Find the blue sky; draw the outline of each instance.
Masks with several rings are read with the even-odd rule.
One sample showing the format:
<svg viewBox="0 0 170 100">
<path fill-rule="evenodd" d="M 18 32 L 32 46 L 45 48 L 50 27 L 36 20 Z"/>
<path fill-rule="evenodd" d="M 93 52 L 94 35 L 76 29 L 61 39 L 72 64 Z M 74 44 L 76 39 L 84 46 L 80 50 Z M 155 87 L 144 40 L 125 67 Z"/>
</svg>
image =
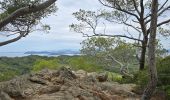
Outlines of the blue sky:
<svg viewBox="0 0 170 100">
<path fill-rule="evenodd" d="M 97 1 L 99 0 L 60 0 L 56 2 L 59 9 L 56 13 L 52 15 L 47 18 L 43 19 L 42 22 L 50 25 L 51 27 L 51 29 L 49 33 L 37 32 L 30 33 L 26 38 L 22 38 L 22 39 L 14 43 L 9 44 L 5 46 L 0 47 L 0 52 L 16 52 L 35 51 L 52 50 L 71 49 L 77 49 L 77 50 L 81 48 L 80 42 L 86 38 L 81 37 L 83 36 L 79 33 L 71 32 L 70 31 L 68 26 L 73 23 L 75 23 L 77 22 L 73 16 L 72 17 L 72 13 L 79 10 L 80 9 L 91 10 L 95 11 L 98 9 L 103 8 L 103 6 Z M 119 30 L 123 30 L 123 26 L 119 25 L 108 24 L 107 27 L 108 32 L 117 33 L 121 31 Z M 170 48 L 170 43 L 169 39 L 165 40 L 164 38 L 162 42 L 164 44 L 165 48 Z M 1 40 L 5 37 L 0 36 L 0 40 Z"/>
</svg>

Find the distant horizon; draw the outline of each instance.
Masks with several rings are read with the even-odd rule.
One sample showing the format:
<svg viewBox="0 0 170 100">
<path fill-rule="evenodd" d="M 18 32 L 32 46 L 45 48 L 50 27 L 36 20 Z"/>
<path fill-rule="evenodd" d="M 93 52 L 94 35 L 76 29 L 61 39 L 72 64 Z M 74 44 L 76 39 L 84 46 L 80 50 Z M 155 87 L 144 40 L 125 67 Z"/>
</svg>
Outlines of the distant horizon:
<svg viewBox="0 0 170 100">
<path fill-rule="evenodd" d="M 57 50 L 35 50 L 21 51 L 0 51 L 0 53 L 17 53 L 30 52 L 50 52 L 63 51 L 67 50 L 72 51 L 80 51 L 80 49 L 57 49 L 59 50 L 55 49 Z M 170 53 L 170 47 L 169 49 L 165 49 L 168 50 Z"/>
<path fill-rule="evenodd" d="M 59 50 L 55 49 L 57 50 L 35 50 L 21 51 L 0 51 L 0 53 L 17 53 L 30 52 L 41 52 L 46 51 L 50 52 L 61 51 L 65 50 L 76 51 L 80 51 L 80 49 L 57 49 Z"/>
<path fill-rule="evenodd" d="M 50 31 L 49 29 L 49 33 L 45 33 L 41 31 L 36 31 L 23 38 L 16 42 L 3 46 L 0 47 L 0 52 L 18 52 L 37 51 L 53 51 L 66 49 L 75 50 L 80 50 L 81 48 L 81 42 L 87 38 L 83 37 L 81 33 L 78 33 L 70 31 L 69 26 L 70 25 L 73 23 L 78 23 L 78 22 L 71 13 L 78 11 L 81 9 L 95 11 L 102 9 L 105 9 L 105 7 L 96 0 L 82 0 L 84 1 L 78 0 L 65 0 L 67 1 L 61 0 L 62 1 L 57 1 L 56 4 L 59 9 L 55 14 L 51 14 L 51 15 L 47 17 L 42 20 L 42 23 L 49 25 L 50 25 L 51 29 Z M 124 26 L 119 24 L 107 23 L 105 23 L 107 27 L 106 32 L 107 33 L 111 33 L 115 34 L 120 33 L 124 34 Z M 165 49 L 170 49 L 170 36 L 169 38 L 165 38 L 162 36 L 158 36 L 158 37 L 161 41 L 161 43 Z M 98 33 L 99 32 L 103 32 L 103 24 L 97 28 Z M 0 41 L 4 41 L 6 39 L 10 39 L 0 35 Z M 133 36 L 135 37 L 139 37 L 134 33 Z M 132 40 L 127 40 L 128 42 Z M 133 30 L 130 32 L 134 32 Z"/>
</svg>

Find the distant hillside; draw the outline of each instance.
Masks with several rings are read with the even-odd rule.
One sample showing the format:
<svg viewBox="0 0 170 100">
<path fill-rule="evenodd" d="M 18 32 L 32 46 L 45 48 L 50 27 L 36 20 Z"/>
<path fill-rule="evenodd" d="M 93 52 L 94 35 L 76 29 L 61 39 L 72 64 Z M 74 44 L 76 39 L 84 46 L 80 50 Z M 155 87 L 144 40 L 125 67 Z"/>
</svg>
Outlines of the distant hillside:
<svg viewBox="0 0 170 100">
<path fill-rule="evenodd" d="M 52 51 L 30 51 L 23 53 L 26 54 L 34 54 L 32 55 L 40 54 L 53 55 L 76 55 L 80 54 L 80 51 L 76 50 L 66 50 L 68 49 L 64 50 Z"/>
</svg>

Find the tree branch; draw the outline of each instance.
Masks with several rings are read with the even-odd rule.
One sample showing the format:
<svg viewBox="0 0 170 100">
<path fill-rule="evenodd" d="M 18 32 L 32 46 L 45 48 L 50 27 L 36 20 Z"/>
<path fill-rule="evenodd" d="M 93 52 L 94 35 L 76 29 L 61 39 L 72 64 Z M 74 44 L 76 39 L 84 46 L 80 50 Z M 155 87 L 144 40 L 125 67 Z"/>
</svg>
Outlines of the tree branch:
<svg viewBox="0 0 170 100">
<path fill-rule="evenodd" d="M 162 25 L 170 22 L 170 19 L 166 20 L 157 24 L 157 28 L 158 27 Z"/>
<path fill-rule="evenodd" d="M 124 35 L 113 35 L 101 34 L 96 34 L 89 37 L 98 36 L 102 36 L 115 37 L 121 37 L 134 40 L 138 41 L 143 42 L 142 40 L 135 38 Z"/>
<path fill-rule="evenodd" d="M 0 46 L 3 46 L 13 42 L 15 42 L 22 38 L 24 35 L 23 33 L 21 34 L 17 37 L 3 42 L 0 42 Z"/>
<path fill-rule="evenodd" d="M 14 20 L 20 16 L 26 15 L 27 14 L 34 13 L 38 11 L 40 11 L 46 8 L 47 8 L 57 1 L 58 0 L 47 0 L 47 1 L 39 5 L 35 5 L 30 7 L 29 6 L 25 7 L 23 7 L 17 10 L 4 19 L 0 22 L 0 30 L 9 23 Z"/>
<path fill-rule="evenodd" d="M 164 7 L 168 2 L 170 0 L 166 0 L 159 9 L 158 11 L 159 13 L 158 14 L 158 18 L 160 16 L 166 11 L 170 8 L 170 6 L 169 6 L 165 8 Z M 151 18 L 144 23 L 146 24 L 148 23 L 151 22 Z M 147 18 L 152 16 L 151 15 L 150 13 L 149 15 L 144 18 L 147 19 Z M 164 9 L 163 10 L 163 8 L 164 8 Z"/>
<path fill-rule="evenodd" d="M 166 7 L 167 8 L 161 9 L 163 10 L 159 12 L 158 15 L 159 16 L 163 14 L 163 13 L 169 9 L 170 9 L 170 5 Z"/>
<path fill-rule="evenodd" d="M 103 5 L 107 7 L 112 8 L 117 10 L 128 14 L 132 16 L 133 16 L 139 20 L 139 17 L 135 14 L 124 9 L 122 9 L 119 5 L 118 9 L 117 7 L 110 6 L 106 4 L 105 4 L 100 0 L 98 1 Z"/>
<path fill-rule="evenodd" d="M 125 25 L 130 27 L 134 29 L 140 33 L 142 32 L 136 27 L 131 24 L 124 22 L 122 23 L 125 24 Z"/>
<path fill-rule="evenodd" d="M 161 9 L 162 10 L 169 0 L 166 0 L 163 4 L 158 10 L 158 13 Z"/>
<path fill-rule="evenodd" d="M 134 5 L 135 9 L 140 16 L 140 14 L 139 10 L 137 6 L 136 0 L 132 0 Z"/>
<path fill-rule="evenodd" d="M 143 0 L 140 0 L 140 4 L 141 10 L 140 17 L 143 17 L 144 13 L 144 7 Z"/>
</svg>

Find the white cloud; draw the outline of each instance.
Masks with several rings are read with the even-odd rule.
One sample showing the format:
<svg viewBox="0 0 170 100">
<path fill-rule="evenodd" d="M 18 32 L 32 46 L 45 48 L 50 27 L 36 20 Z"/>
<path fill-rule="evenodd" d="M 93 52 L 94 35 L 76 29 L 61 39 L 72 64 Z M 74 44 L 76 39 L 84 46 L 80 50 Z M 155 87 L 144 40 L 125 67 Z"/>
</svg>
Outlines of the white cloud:
<svg viewBox="0 0 170 100">
<path fill-rule="evenodd" d="M 84 39 L 81 34 L 73 32 L 70 32 L 68 26 L 73 23 L 77 22 L 73 15 L 71 14 L 74 12 L 79 10 L 80 9 L 91 10 L 96 11 L 97 9 L 104 8 L 98 1 L 99 0 L 60 0 L 56 2 L 59 9 L 56 13 L 49 17 L 42 20 L 43 23 L 48 24 L 52 27 L 51 28 L 50 33 L 46 34 L 47 33 L 37 32 L 31 33 L 30 35 L 14 43 L 4 46 L 0 48 L 0 51 L 21 51 L 40 50 L 51 50 L 66 49 L 71 49 L 75 48 L 78 49 L 82 46 L 80 46 L 80 42 Z M 108 33 L 114 34 L 112 33 L 119 34 L 124 33 L 123 27 L 122 25 L 118 25 L 110 24 L 107 23 L 107 28 L 106 26 L 107 32 Z M 104 27 L 103 26 L 99 26 L 97 29 L 98 32 L 103 32 Z M 164 46 L 168 47 L 170 47 L 170 43 L 167 45 Z M 136 32 L 132 31 L 130 31 L 134 33 Z"/>
</svg>

